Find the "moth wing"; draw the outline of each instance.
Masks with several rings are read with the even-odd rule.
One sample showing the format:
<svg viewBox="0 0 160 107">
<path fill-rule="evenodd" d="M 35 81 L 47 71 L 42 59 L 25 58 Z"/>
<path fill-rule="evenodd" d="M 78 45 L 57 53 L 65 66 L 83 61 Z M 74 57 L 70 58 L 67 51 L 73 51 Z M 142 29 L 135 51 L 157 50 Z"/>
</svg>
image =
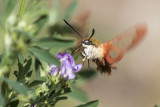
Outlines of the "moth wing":
<svg viewBox="0 0 160 107">
<path fill-rule="evenodd" d="M 123 32 L 122 33 L 111 40 L 102 44 L 104 52 L 104 56 L 107 62 L 111 64 L 112 64 L 119 61 L 122 58 L 126 51 L 127 51 L 133 48 L 134 47 L 144 38 L 147 31 L 147 25 L 143 23 L 139 24 L 138 24 L 130 28 Z"/>
</svg>

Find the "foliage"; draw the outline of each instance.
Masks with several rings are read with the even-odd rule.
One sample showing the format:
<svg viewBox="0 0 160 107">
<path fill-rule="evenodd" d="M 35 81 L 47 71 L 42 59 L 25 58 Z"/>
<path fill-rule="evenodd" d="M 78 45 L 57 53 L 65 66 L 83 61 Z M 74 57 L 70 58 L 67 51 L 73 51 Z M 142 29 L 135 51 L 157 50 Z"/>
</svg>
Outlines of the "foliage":
<svg viewBox="0 0 160 107">
<path fill-rule="evenodd" d="M 58 102 L 62 100 L 66 100 L 69 96 L 81 101 L 85 103 L 88 99 L 84 92 L 79 89 L 77 84 L 77 80 L 82 81 L 87 81 L 90 77 L 94 77 L 96 74 L 94 70 L 89 70 L 91 71 L 85 73 L 86 70 L 81 71 L 75 75 L 77 75 L 76 79 L 68 80 L 59 77 L 58 82 L 53 76 L 49 74 L 50 69 L 49 65 L 51 64 L 59 67 L 61 62 L 56 58 L 56 54 L 61 51 L 62 52 L 66 51 L 71 52 L 73 48 L 76 44 L 75 38 L 73 38 L 71 31 L 67 29 L 67 26 L 63 23 L 63 18 L 70 20 L 78 2 L 74 0 L 69 6 L 63 16 L 60 10 L 60 5 L 58 1 L 53 2 L 54 6 L 50 11 L 46 5 L 46 1 L 34 0 L 20 0 L 1 0 L 0 3 L 0 40 L 0 81 L 1 85 L 0 96 L 0 106 L 15 107 L 24 107 L 33 106 L 37 107 L 48 106 L 54 106 Z M 97 100 L 78 106 L 79 107 L 83 106 L 90 107 L 95 107 L 99 105 Z M 73 58 L 77 57 L 77 53 Z"/>
<path fill-rule="evenodd" d="M 154 107 L 160 107 L 160 106 L 156 104 Z"/>
<path fill-rule="evenodd" d="M 85 103 L 87 104 L 83 104 L 76 107 L 97 107 L 99 102 L 97 101 L 99 100 L 94 100 L 96 101 L 92 101 Z"/>
</svg>

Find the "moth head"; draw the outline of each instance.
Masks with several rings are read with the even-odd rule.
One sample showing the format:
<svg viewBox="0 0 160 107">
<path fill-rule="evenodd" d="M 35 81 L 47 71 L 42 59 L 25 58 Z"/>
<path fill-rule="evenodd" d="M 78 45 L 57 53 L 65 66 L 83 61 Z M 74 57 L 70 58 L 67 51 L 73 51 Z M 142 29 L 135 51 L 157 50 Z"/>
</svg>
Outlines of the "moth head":
<svg viewBox="0 0 160 107">
<path fill-rule="evenodd" d="M 86 47 L 90 45 L 94 45 L 91 43 L 93 42 L 87 39 L 85 41 L 84 39 L 81 43 L 83 47 Z"/>
<path fill-rule="evenodd" d="M 83 39 L 83 40 L 79 46 L 71 53 L 73 53 L 81 47 L 81 46 L 86 47 L 90 45 L 93 45 L 91 40 L 90 42 L 90 40 L 93 36 L 95 32 L 95 30 L 93 28 L 91 36 L 87 39 L 86 39 L 75 30 L 65 19 L 64 21 L 76 34 Z"/>
</svg>

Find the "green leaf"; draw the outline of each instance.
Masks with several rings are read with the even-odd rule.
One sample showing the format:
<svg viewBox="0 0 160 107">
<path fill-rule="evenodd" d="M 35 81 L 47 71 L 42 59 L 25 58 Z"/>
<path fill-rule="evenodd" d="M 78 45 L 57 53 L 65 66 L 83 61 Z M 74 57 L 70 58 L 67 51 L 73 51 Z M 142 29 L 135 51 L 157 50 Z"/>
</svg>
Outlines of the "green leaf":
<svg viewBox="0 0 160 107">
<path fill-rule="evenodd" d="M 86 79 L 87 80 L 92 78 L 96 76 L 97 76 L 97 72 L 96 71 L 92 69 L 88 70 L 89 69 L 83 69 L 85 70 L 81 70 L 81 71 L 77 73 L 79 77 L 79 78 Z"/>
<path fill-rule="evenodd" d="M 21 63 L 19 57 L 18 60 L 18 68 L 17 77 L 16 75 L 18 82 L 21 78 L 22 73 L 23 75 L 23 64 Z M 15 73 L 16 73 L 16 72 L 15 71 Z"/>
<path fill-rule="evenodd" d="M 52 55 L 57 56 L 58 50 L 60 49 L 56 48 L 53 48 L 48 51 L 52 54 Z"/>
<path fill-rule="evenodd" d="M 76 43 L 75 40 L 72 39 L 68 39 L 63 37 L 63 39 L 61 38 L 45 38 L 38 40 L 40 41 L 34 42 L 33 46 L 34 45 L 35 46 L 49 48 L 59 48 L 57 49 L 62 48 L 69 48 L 75 46 Z"/>
<path fill-rule="evenodd" d="M 75 10 L 75 8 L 76 8 L 78 3 L 77 0 L 73 0 L 72 2 L 67 9 L 65 13 L 64 17 L 66 20 L 70 19 L 70 18 Z"/>
<path fill-rule="evenodd" d="M 9 86 L 8 85 L 4 80 L 1 87 L 3 87 L 1 89 L 1 93 L 4 97 L 5 101 L 7 99 L 9 91 Z M 9 75 L 5 76 L 8 77 L 8 76 Z"/>
<path fill-rule="evenodd" d="M 54 14 L 56 15 L 54 17 L 56 18 L 52 20 L 55 20 L 55 22 L 59 21 L 59 18 L 61 21 L 60 16 L 61 18 L 61 10 L 60 12 L 61 8 L 59 1 L 60 0 L 54 0 L 53 3 L 53 10 L 56 12 Z"/>
<path fill-rule="evenodd" d="M 73 98 L 83 102 L 88 101 L 88 96 L 87 98 L 86 93 L 79 89 L 74 87 L 71 93 L 67 94 L 68 95 L 71 97 L 73 97 Z"/>
<path fill-rule="evenodd" d="M 44 25 L 47 21 L 48 20 L 48 16 L 44 14 L 45 15 L 41 15 L 35 22 L 35 23 L 38 27 L 38 29 L 36 33 L 34 34 L 37 35 L 38 34 Z"/>
<path fill-rule="evenodd" d="M 1 63 L 3 55 L 0 55 L 0 63 Z"/>
<path fill-rule="evenodd" d="M 35 59 L 33 67 L 36 67 L 34 68 L 36 73 L 36 77 L 38 77 L 39 79 L 40 75 L 40 68 L 42 65 L 40 61 L 36 58 Z"/>
<path fill-rule="evenodd" d="M 35 26 L 36 23 L 38 25 L 37 28 L 38 28 L 37 31 L 39 29 L 40 31 L 39 27 L 39 21 L 43 21 L 40 19 L 44 17 L 41 16 L 48 15 L 47 9 L 48 10 L 45 3 L 47 2 L 43 0 L 38 1 L 36 0 L 27 0 L 27 3 L 25 15 L 25 16 L 29 17 L 25 20 L 28 22 L 32 22 Z"/>
<path fill-rule="evenodd" d="M 46 78 L 41 78 L 43 77 L 39 78 L 36 80 L 35 80 L 28 85 L 28 87 L 32 87 L 43 83 L 44 82 L 48 81 L 47 80 Z"/>
<path fill-rule="evenodd" d="M 63 88 L 61 92 L 61 96 L 62 95 L 72 92 L 71 89 L 72 88 Z"/>
<path fill-rule="evenodd" d="M 18 59 L 21 64 L 24 64 L 24 58 L 23 54 L 19 53 L 18 58 Z"/>
<path fill-rule="evenodd" d="M 54 25 L 49 27 L 49 32 L 51 36 L 56 33 L 64 35 L 68 34 L 71 35 L 73 34 L 73 30 L 72 32 L 69 27 L 65 25 L 62 25 L 57 23 L 57 24 Z M 62 22 L 62 18 L 60 21 Z"/>
<path fill-rule="evenodd" d="M 48 51 L 38 48 L 34 47 L 30 47 L 29 50 L 30 52 L 34 54 L 37 58 L 47 62 L 50 64 L 60 65 L 60 64 L 57 58 L 49 53 Z"/>
<path fill-rule="evenodd" d="M 24 77 L 31 69 L 32 62 L 32 58 L 30 56 L 27 60 L 26 64 L 24 65 L 23 74 L 21 77 Z"/>
<path fill-rule="evenodd" d="M 22 34 L 25 40 L 29 40 L 30 39 L 34 40 L 35 39 L 34 35 L 29 32 L 23 30 L 18 28 L 17 27 L 14 31 L 17 33 Z"/>
<path fill-rule="evenodd" d="M 8 0 L 8 2 L 4 10 L 5 10 L 3 14 L 2 21 L 3 24 L 9 16 L 13 10 L 17 1 L 18 0 Z"/>
<path fill-rule="evenodd" d="M 160 107 L 160 105 L 157 105 L 157 104 L 153 107 Z"/>
<path fill-rule="evenodd" d="M 52 95 L 49 99 L 49 101 L 56 97 L 61 95 L 61 91 L 63 91 L 61 89 L 59 90 L 56 92 L 54 92 L 56 93 Z M 52 93 L 51 92 L 51 94 L 52 94 Z"/>
<path fill-rule="evenodd" d="M 83 104 L 75 107 L 98 107 L 99 101 L 97 100 L 93 101 L 91 101 L 85 104 Z"/>
<path fill-rule="evenodd" d="M 3 99 L 2 94 L 0 94 L 0 107 L 3 107 L 4 103 L 4 97 Z"/>
<path fill-rule="evenodd" d="M 61 96 L 63 97 L 58 97 L 57 96 L 56 101 L 68 99 L 67 98 L 66 96 Z"/>
<path fill-rule="evenodd" d="M 62 89 L 58 86 L 61 86 L 60 82 L 59 85 L 58 83 L 54 89 L 56 89 L 54 92 L 54 90 L 50 92 L 48 101 L 50 102 L 51 101 L 55 99 L 53 98 L 57 98 L 57 97 L 71 92 L 71 89 L 70 88 L 66 88 Z"/>
<path fill-rule="evenodd" d="M 54 106 L 58 101 L 62 100 L 66 100 L 68 98 L 65 96 L 61 96 L 63 97 L 56 97 L 56 98 L 53 104 L 51 105 Z M 52 102 L 54 101 L 49 101 Z"/>
<path fill-rule="evenodd" d="M 12 80 L 4 77 L 0 77 L 0 79 L 2 79 L 7 83 L 12 86 L 13 89 L 19 93 L 24 95 L 27 96 L 28 89 L 22 84 L 18 82 Z M 3 87 L 2 86 L 2 88 L 3 88 Z"/>
<path fill-rule="evenodd" d="M 19 100 L 14 100 L 16 101 L 13 101 L 6 105 L 11 105 L 8 107 L 17 107 L 19 103 Z"/>
<path fill-rule="evenodd" d="M 23 80 L 27 73 L 31 73 L 30 74 L 32 73 L 31 68 L 32 70 L 32 60 L 30 56 L 27 60 L 26 59 L 24 64 L 24 59 L 23 55 L 20 55 L 19 53 L 18 58 L 18 66 L 19 72 L 14 72 L 15 76 L 16 76 L 18 81 L 21 80 Z M 16 73 L 17 73 L 17 74 L 16 75 Z"/>
<path fill-rule="evenodd" d="M 14 74 L 18 80 L 18 71 L 14 71 Z"/>
<path fill-rule="evenodd" d="M 26 5 L 26 0 L 22 0 L 19 13 L 19 19 L 20 21 L 24 13 Z"/>
</svg>

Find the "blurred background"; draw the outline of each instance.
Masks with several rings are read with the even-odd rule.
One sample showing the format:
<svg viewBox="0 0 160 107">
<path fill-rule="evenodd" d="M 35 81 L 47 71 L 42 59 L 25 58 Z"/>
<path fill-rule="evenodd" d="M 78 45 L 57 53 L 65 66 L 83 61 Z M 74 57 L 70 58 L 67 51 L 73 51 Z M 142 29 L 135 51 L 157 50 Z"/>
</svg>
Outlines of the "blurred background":
<svg viewBox="0 0 160 107">
<path fill-rule="evenodd" d="M 116 72 L 114 69 L 111 76 L 105 75 L 99 75 L 98 77 L 91 80 L 84 84 L 81 88 L 88 95 L 91 100 L 99 99 L 100 101 L 99 107 L 152 107 L 156 104 L 160 104 L 160 45 L 160 0 L 78 0 L 78 6 L 75 13 L 74 12 L 73 20 L 76 20 L 76 15 L 80 14 L 87 11 L 91 14 L 87 22 L 87 26 L 89 31 L 91 32 L 92 28 L 95 28 L 96 34 L 93 36 L 103 42 L 109 40 L 129 27 L 134 25 L 140 22 L 145 22 L 148 26 L 148 32 L 144 40 L 137 47 L 130 51 L 123 57 L 121 61 L 114 65 L 119 68 Z M 62 102 L 66 107 L 74 106 L 80 103 L 71 99 Z M 62 7 L 62 11 L 65 11 L 66 7 L 70 4 L 72 0 L 60 0 L 61 5 Z M 55 105 L 58 107 L 63 105 L 59 104 Z M 92 62 L 92 66 L 96 66 L 93 64 Z"/>
</svg>

